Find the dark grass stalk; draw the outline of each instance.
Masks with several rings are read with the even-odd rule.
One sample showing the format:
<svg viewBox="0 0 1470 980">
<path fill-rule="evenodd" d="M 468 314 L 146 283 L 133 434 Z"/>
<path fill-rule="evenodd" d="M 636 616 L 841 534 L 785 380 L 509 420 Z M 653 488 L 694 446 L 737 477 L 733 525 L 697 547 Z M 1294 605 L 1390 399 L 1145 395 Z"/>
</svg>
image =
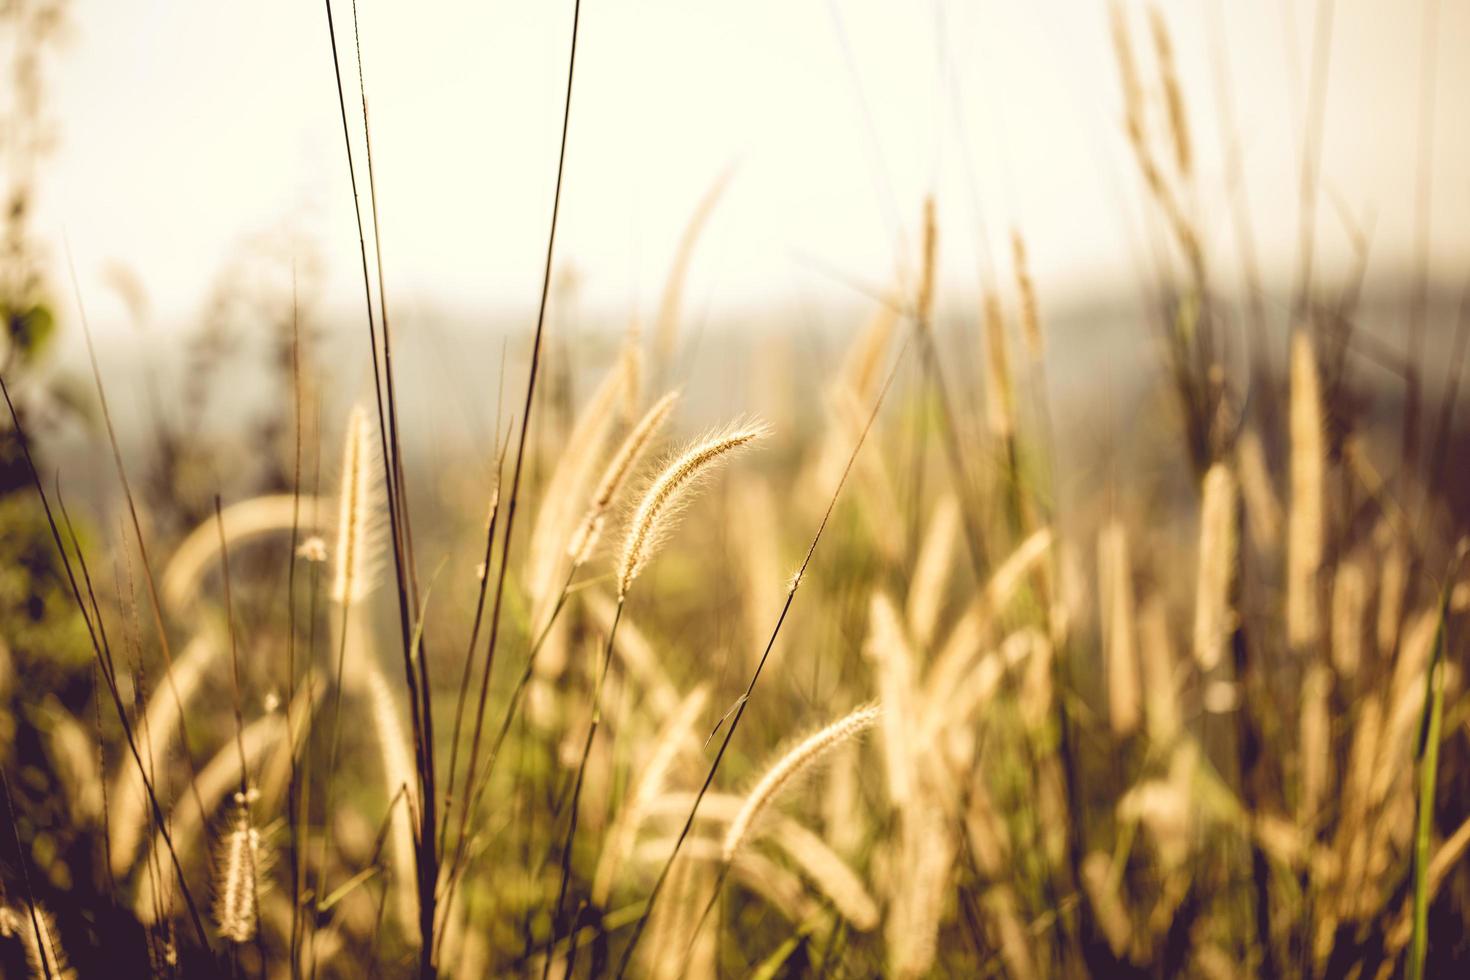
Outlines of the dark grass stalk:
<svg viewBox="0 0 1470 980">
<path fill-rule="evenodd" d="M 393 372 L 391 330 L 386 293 L 372 145 L 356 4 L 353 0 L 353 28 L 363 120 L 371 218 L 373 229 L 388 411 L 387 420 L 400 533 L 398 565 L 401 614 L 405 602 L 403 572 L 407 572 L 407 605 L 414 610 L 420 610 L 421 603 L 399 429 L 395 378 Z M 427 655 L 417 657 L 418 676 L 415 682 L 412 669 L 413 653 L 422 639 L 415 639 L 404 652 L 411 699 L 417 685 L 417 702 L 412 704 L 413 712 L 421 721 L 416 727 L 419 756 L 419 775 L 424 806 L 419 818 L 424 822 L 418 836 L 421 910 L 427 893 L 437 888 L 438 856 L 433 837 L 436 788 L 431 690 Z M 416 634 L 422 625 L 405 618 L 405 626 Z M 431 940 L 433 915 L 431 907 L 428 923 L 429 933 L 422 938 L 426 944 Z"/>
<path fill-rule="evenodd" d="M 53 977 L 46 952 L 48 948 L 40 923 L 34 892 L 29 872 L 29 862 L 19 835 L 17 819 L 12 794 L 4 768 L 0 766 L 0 790 L 3 790 L 13 840 L 16 848 L 17 862 L 20 868 L 29 917 L 36 940 L 44 975 L 49 980 Z"/>
<path fill-rule="evenodd" d="M 490 633 L 481 681 L 465 785 L 472 786 L 477 772 L 490 679 L 496 654 L 505 582 L 519 494 L 520 481 L 525 460 L 526 442 L 531 423 L 540 362 L 565 166 L 576 59 L 581 0 L 574 0 L 573 14 L 560 142 L 552 209 L 524 408 L 507 508 L 505 529 L 502 541 L 501 560 L 492 612 Z M 458 834 L 462 839 L 467 829 L 468 809 L 462 807 Z"/>
<path fill-rule="evenodd" d="M 551 937 L 550 946 L 554 947 L 559 937 L 565 902 L 571 876 L 571 866 L 579 813 L 581 792 L 592 745 L 601 720 L 600 699 L 613 652 L 616 632 L 624 610 L 626 593 L 620 592 L 592 695 L 591 714 L 571 797 L 568 830 L 562 850 L 560 883 L 551 921 Z M 552 957 L 548 954 L 543 963 L 542 980 L 548 979 Z"/>
<path fill-rule="evenodd" d="M 118 608 L 131 614 L 131 630 L 125 616 L 122 633 L 132 660 L 134 718 L 146 718 L 146 708 L 149 700 L 148 675 L 142 663 L 141 629 L 137 614 L 137 600 L 131 557 L 124 552 L 122 563 L 127 570 L 127 595 L 123 591 L 123 576 L 120 569 L 114 568 L 114 587 Z M 151 898 L 156 920 L 161 922 L 166 918 L 163 885 L 166 875 L 153 848 L 148 847 L 145 865 L 153 890 Z M 81 549 L 79 539 L 62 495 L 59 474 L 54 478 L 53 490 L 73 554 L 81 561 Z M 158 757 L 154 747 L 154 732 L 151 725 L 142 725 L 139 732 L 147 767 L 147 777 L 158 787 Z M 90 605 L 92 618 L 100 630 L 105 630 L 98 598 L 88 569 L 83 565 L 83 582 Z M 157 833 L 157 822 L 152 813 L 148 815 L 150 832 Z M 115 682 L 116 666 L 109 649 L 109 669 Z M 150 933 L 149 942 L 156 942 L 156 938 Z M 119 531 L 125 533 L 119 520 Z"/>
<path fill-rule="evenodd" d="M 616 973 L 619 978 L 625 975 L 652 911 L 674 863 L 693 826 L 699 807 L 713 782 L 725 754 L 744 714 L 765 665 L 784 625 L 802 581 L 820 542 L 860 451 L 875 423 L 888 392 L 908 350 L 907 340 L 900 351 L 881 388 L 868 418 L 855 443 L 799 568 L 792 580 L 772 631 L 766 643 L 761 657 L 741 698 L 678 836 L 671 854 L 662 867 L 642 912 L 635 923 L 633 932 L 620 957 Z"/>
<path fill-rule="evenodd" d="M 100 665 L 129 749 L 142 778 L 153 814 L 169 852 L 172 864 L 194 928 L 201 946 L 212 955 L 213 949 L 186 880 L 165 821 L 162 809 L 138 748 L 137 741 L 112 668 L 112 657 L 99 621 L 95 630 L 86 610 L 86 606 L 49 500 L 42 485 L 29 448 L 29 440 L 20 421 L 4 378 L 0 374 L 0 392 L 3 396 L 34 487 L 41 503 L 75 602 L 82 614 L 96 659 Z M 85 560 L 79 550 L 78 561 L 85 575 L 87 570 Z"/>
<path fill-rule="evenodd" d="M 458 762 L 466 697 L 472 678 L 474 654 L 482 624 L 490 577 L 497 520 L 499 516 L 500 490 L 503 479 L 505 455 L 511 438 L 507 429 L 505 445 L 501 444 L 500 439 L 505 367 L 505 350 L 502 344 L 501 365 L 496 401 L 497 410 L 494 430 L 496 449 L 496 469 L 491 500 L 491 508 L 487 525 L 475 613 L 466 652 L 456 700 L 455 718 L 451 734 L 450 764 L 449 777 L 445 786 L 439 844 L 441 855 L 445 851 L 449 818 L 455 801 L 454 790 L 457 780 Z"/>
<path fill-rule="evenodd" d="M 483 775 L 474 787 L 466 787 L 466 807 L 472 819 L 478 817 L 480 803 L 492 777 L 495 763 L 519 709 L 525 691 L 533 674 L 536 657 L 550 633 L 569 596 L 571 582 L 580 566 L 574 566 L 562 588 L 557 601 L 546 624 L 537 636 L 528 654 L 526 663 L 511 694 L 502 722 L 488 751 Z M 455 853 L 448 865 L 449 880 L 442 900 L 441 925 L 447 925 L 448 919 L 459 883 L 468 869 L 467 836 L 463 834 L 456 842 Z M 445 845 L 441 837 L 441 850 Z M 442 934 L 438 940 L 442 946 Z"/>
<path fill-rule="evenodd" d="M 442 855 L 445 851 L 448 825 L 454 801 L 454 789 L 457 777 L 459 751 L 467 692 L 471 684 L 475 650 L 481 628 L 490 578 L 494 542 L 500 511 L 499 490 L 506 446 L 497 453 L 496 477 L 486 533 L 476 607 L 457 694 L 455 715 L 452 729 L 449 771 L 445 791 L 438 847 Z M 495 430 L 498 442 L 499 422 Z"/>
<path fill-rule="evenodd" d="M 379 363 L 377 335 L 373 316 L 371 283 L 362 213 L 347 116 L 341 66 L 330 0 L 324 0 L 339 107 L 359 240 L 359 256 L 364 289 L 381 446 L 384 463 L 384 483 L 388 505 L 403 656 L 419 782 L 425 799 L 415 846 L 418 867 L 421 941 L 420 977 L 431 978 L 435 975 L 431 954 L 437 869 L 432 820 L 434 794 L 431 744 L 428 719 L 424 717 L 427 695 L 415 674 L 411 648 L 411 616 L 408 589 L 410 555 L 406 555 L 399 497 L 396 404 L 393 400 L 391 366 L 387 368 L 388 408 L 385 412 L 383 367 Z M 385 328 L 384 361 L 392 353 Z M 427 676 L 427 667 L 420 662 L 419 676 Z M 364 122 L 366 127 L 366 98 L 363 94 Z M 371 170 L 370 139 L 369 135 L 369 166 Z"/>
<path fill-rule="evenodd" d="M 102 806 L 103 855 L 109 887 L 109 898 L 115 910 L 117 906 L 118 884 L 112 869 L 110 800 L 107 786 L 108 780 L 103 778 L 99 780 Z M 92 700 L 94 728 L 97 746 L 97 762 L 99 775 L 106 772 L 106 761 L 101 714 L 101 701 L 98 685 L 99 680 L 97 664 L 92 663 Z"/>
<path fill-rule="evenodd" d="M 386 293 L 370 126 L 359 27 L 357 1 L 351 0 L 355 55 L 364 130 L 365 159 L 367 168 L 371 222 L 374 239 L 374 261 L 378 289 L 379 315 L 382 331 L 383 365 L 387 402 L 388 444 L 392 452 L 392 478 L 397 489 L 396 498 L 401 524 L 412 607 L 417 608 L 420 602 L 418 579 L 412 543 L 412 532 L 399 433 L 395 382 L 392 365 L 391 328 Z"/>
<path fill-rule="evenodd" d="M 204 809 L 197 787 L 198 768 L 191 752 L 185 712 L 173 676 L 173 659 L 152 570 L 134 496 L 129 482 L 114 428 L 76 272 L 68 245 L 67 263 L 97 394 L 115 465 L 128 508 L 131 524 L 144 572 L 156 634 L 166 665 L 165 679 L 178 709 L 180 748 L 190 771 L 190 786 L 201 814 Z"/>
</svg>

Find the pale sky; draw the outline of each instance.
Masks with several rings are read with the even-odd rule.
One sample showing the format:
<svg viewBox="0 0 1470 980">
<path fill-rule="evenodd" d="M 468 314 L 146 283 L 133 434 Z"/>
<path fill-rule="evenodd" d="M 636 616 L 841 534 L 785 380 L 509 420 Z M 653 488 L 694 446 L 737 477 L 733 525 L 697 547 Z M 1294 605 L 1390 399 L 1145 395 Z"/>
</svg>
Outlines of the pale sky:
<svg viewBox="0 0 1470 980">
<path fill-rule="evenodd" d="M 618 318 L 655 308 L 674 247 L 695 204 L 725 170 L 732 176 L 690 271 L 689 304 L 734 315 L 799 298 L 858 299 L 848 281 L 877 288 L 891 283 L 902 240 L 912 254 L 922 199 L 938 199 L 944 289 L 972 294 L 985 242 L 1003 256 L 1012 224 L 1024 231 L 1044 298 L 1135 280 L 1138 180 L 1127 154 L 1105 5 L 1057 0 L 1002 2 L 838 0 L 585 0 L 557 256 L 580 272 L 582 309 Z M 147 289 L 156 324 L 193 322 L 232 251 L 250 237 L 295 235 L 321 262 L 320 298 L 327 310 L 360 310 L 356 239 L 323 7 L 303 0 L 233 3 L 162 0 L 75 0 L 71 37 L 49 72 L 60 145 L 46 168 L 37 218 L 59 273 L 64 230 L 99 329 L 114 329 L 122 310 L 104 285 L 108 263 L 123 262 Z M 572 8 L 569 0 L 362 2 L 360 8 L 389 293 L 403 317 L 533 309 L 550 206 Z M 1298 154 L 1315 4 L 1261 0 L 1165 3 L 1199 160 L 1199 208 L 1220 261 L 1235 253 L 1226 207 L 1212 51 L 1223 25 L 1249 198 L 1265 265 L 1289 283 L 1297 222 Z M 1371 272 L 1400 274 L 1412 260 L 1424 1 L 1336 0 L 1323 166 L 1325 185 L 1351 220 L 1371 229 Z M 1470 260 L 1469 4 L 1438 0 L 1431 236 L 1434 271 L 1454 280 Z M 1348 254 L 1338 205 L 1323 197 L 1319 235 L 1330 266 Z M 1136 50 L 1150 80 L 1153 62 L 1143 7 L 1130 5 Z M 350 7 L 338 3 L 338 35 L 350 67 Z"/>
</svg>

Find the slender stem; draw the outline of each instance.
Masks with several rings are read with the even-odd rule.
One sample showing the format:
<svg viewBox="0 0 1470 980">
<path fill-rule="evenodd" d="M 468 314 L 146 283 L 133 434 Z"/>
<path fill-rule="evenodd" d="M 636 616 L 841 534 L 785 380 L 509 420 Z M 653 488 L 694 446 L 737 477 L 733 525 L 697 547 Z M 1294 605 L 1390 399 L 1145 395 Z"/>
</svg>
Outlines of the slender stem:
<svg viewBox="0 0 1470 980">
<path fill-rule="evenodd" d="M 520 705 L 523 694 L 533 674 L 536 658 L 567 600 L 572 579 L 580 566 L 574 565 L 570 572 L 549 618 L 529 651 L 526 664 L 511 695 L 506 711 L 488 754 L 484 772 L 473 787 L 466 786 L 467 808 L 472 818 L 477 816 L 480 803 L 491 779 L 495 763 Z M 459 883 L 468 867 L 466 859 L 467 837 L 462 835 L 456 842 L 455 855 L 449 863 L 449 879 L 442 902 L 441 924 L 447 923 Z M 442 946 L 442 934 L 438 940 Z"/>
<path fill-rule="evenodd" d="M 570 806 L 569 824 L 561 858 L 561 877 L 557 900 L 551 922 L 552 933 L 550 946 L 554 947 L 558 938 L 571 874 L 572 855 L 577 827 L 581 792 L 592 745 L 601 720 L 600 699 L 611 659 L 617 629 L 624 608 L 626 593 L 619 594 L 592 697 L 591 716 L 579 764 Z M 548 980 L 552 956 L 548 953 L 543 963 L 542 980 Z"/>
<path fill-rule="evenodd" d="M 661 869 L 645 906 L 634 927 L 633 933 L 621 956 L 616 973 L 617 978 L 624 976 L 668 875 L 695 821 L 699 807 L 711 785 L 793 604 L 796 595 L 855 463 L 858 454 L 864 444 L 908 350 L 906 341 L 881 388 L 868 418 L 855 443 L 803 560 L 788 589 L 782 608 L 749 683 L 693 803 L 669 857 Z"/>
<path fill-rule="evenodd" d="M 502 543 L 502 555 L 491 619 L 491 629 L 481 681 L 466 785 L 477 768 L 490 680 L 496 653 L 505 580 L 508 571 L 511 540 L 517 508 L 520 482 L 525 460 L 526 441 L 530 426 L 541 353 L 563 182 L 573 88 L 581 0 L 574 0 L 573 18 L 561 135 L 551 219 L 543 271 L 543 277 L 521 428 L 507 509 L 506 525 Z M 461 810 L 459 836 L 463 836 L 467 825 L 468 807 Z"/>
</svg>

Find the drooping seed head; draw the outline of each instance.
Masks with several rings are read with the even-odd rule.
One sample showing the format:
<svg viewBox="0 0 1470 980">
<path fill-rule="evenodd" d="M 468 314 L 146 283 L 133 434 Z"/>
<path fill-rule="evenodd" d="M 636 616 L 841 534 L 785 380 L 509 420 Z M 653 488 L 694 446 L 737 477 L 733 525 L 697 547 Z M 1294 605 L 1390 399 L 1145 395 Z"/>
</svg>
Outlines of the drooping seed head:
<svg viewBox="0 0 1470 980">
<path fill-rule="evenodd" d="M 765 773 L 748 796 L 729 827 L 722 846 L 723 861 L 731 862 L 756 820 L 764 810 L 791 782 L 837 746 L 873 727 L 881 716 L 881 708 L 877 705 L 867 705 L 857 709 L 809 736 L 780 757 Z"/>
<path fill-rule="evenodd" d="M 332 593 L 333 601 L 344 604 L 359 601 L 371 591 L 376 553 L 376 528 L 379 513 L 375 463 L 377 455 L 373 444 L 372 429 L 366 409 L 359 405 L 354 407 L 349 417 L 344 447 Z"/>
<path fill-rule="evenodd" d="M 671 413 L 679 397 L 679 391 L 670 391 L 657 401 L 630 431 L 608 462 L 592 495 L 587 512 L 568 544 L 568 555 L 578 567 L 589 559 L 599 540 L 606 521 L 606 515 L 618 493 L 636 467 L 638 462 Z"/>
<path fill-rule="evenodd" d="M 757 423 L 738 424 L 694 442 L 667 464 L 646 490 L 636 510 L 624 544 L 618 579 L 619 596 L 624 597 L 655 551 L 660 541 L 671 529 L 683 507 L 688 503 L 700 481 L 712 471 L 715 466 L 768 433 L 765 424 Z"/>
</svg>

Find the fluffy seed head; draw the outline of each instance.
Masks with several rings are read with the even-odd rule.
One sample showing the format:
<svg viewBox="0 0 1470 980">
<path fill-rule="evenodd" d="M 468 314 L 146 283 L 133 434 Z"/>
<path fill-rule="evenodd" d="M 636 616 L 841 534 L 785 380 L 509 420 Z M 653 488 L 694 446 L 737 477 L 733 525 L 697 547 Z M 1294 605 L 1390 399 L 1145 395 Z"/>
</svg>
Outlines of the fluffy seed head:
<svg viewBox="0 0 1470 980">
<path fill-rule="evenodd" d="M 263 862 L 261 832 L 253 825 L 247 796 L 237 793 L 229 830 L 220 843 L 216 860 L 216 890 L 214 916 L 221 936 L 234 943 L 246 943 L 254 939 L 259 917 L 259 895 L 263 878 Z"/>
<path fill-rule="evenodd" d="M 77 974 L 69 969 L 64 951 L 60 945 L 54 919 L 46 908 L 38 904 L 33 907 L 23 905 L 17 908 L 0 908 L 0 935 L 19 938 L 24 949 L 30 974 L 36 980 L 70 980 Z"/>
<path fill-rule="evenodd" d="M 588 560 L 600 537 L 606 521 L 606 514 L 616 496 L 629 477 L 648 446 L 669 417 L 679 397 L 679 391 L 670 391 L 657 401 L 630 431 L 608 462 L 594 491 L 585 517 L 569 541 L 568 555 L 576 565 L 582 565 Z"/>
<path fill-rule="evenodd" d="M 375 531 L 379 509 L 376 505 L 375 452 L 370 421 L 365 407 L 357 404 L 350 413 L 344 447 L 332 593 L 333 601 L 344 604 L 359 601 L 371 591 L 375 558 Z"/>
<path fill-rule="evenodd" d="M 834 748 L 872 727 L 879 719 L 882 710 L 876 705 L 868 705 L 857 709 L 809 736 L 779 758 L 765 773 L 747 797 L 728 829 L 722 847 L 723 860 L 731 862 L 754 822 L 768 805 L 796 778 Z"/>
<path fill-rule="evenodd" d="M 767 427 L 759 422 L 736 425 L 694 442 L 667 464 L 646 490 L 636 510 L 624 544 L 618 579 L 619 597 L 626 596 L 632 583 L 647 564 L 662 537 L 671 529 L 682 507 L 688 503 L 695 486 L 719 463 L 768 433 Z"/>
</svg>

